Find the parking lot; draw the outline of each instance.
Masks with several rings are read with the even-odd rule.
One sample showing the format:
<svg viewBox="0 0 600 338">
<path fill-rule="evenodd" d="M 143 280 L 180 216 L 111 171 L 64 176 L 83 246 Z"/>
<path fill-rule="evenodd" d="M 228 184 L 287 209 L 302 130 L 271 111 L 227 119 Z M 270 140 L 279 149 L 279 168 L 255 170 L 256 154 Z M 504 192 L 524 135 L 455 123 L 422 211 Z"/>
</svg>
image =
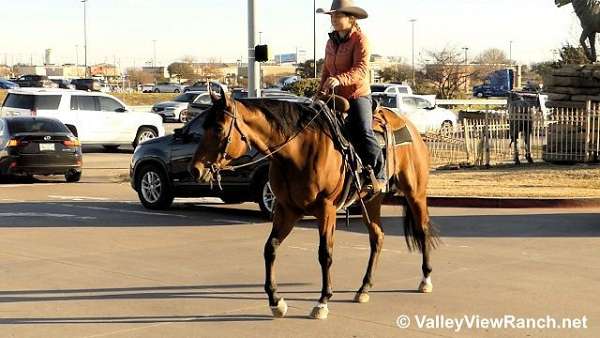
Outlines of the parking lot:
<svg viewBox="0 0 600 338">
<path fill-rule="evenodd" d="M 131 148 L 111 153 L 88 147 L 84 153 L 84 174 L 81 183 L 69 184 L 53 178 L 29 182 L 12 181 L 0 183 L 0 323 L 3 337 L 230 337 L 235 335 L 246 337 L 322 336 L 326 337 L 463 336 L 481 337 L 532 336 L 557 337 L 570 336 L 595 337 L 600 329 L 600 268 L 597 263 L 600 258 L 600 210 L 588 209 L 566 210 L 505 210 L 432 208 L 432 214 L 441 231 L 444 243 L 433 255 L 433 294 L 414 293 L 420 279 L 420 255 L 407 253 L 402 231 L 400 207 L 384 206 L 386 240 L 370 304 L 354 304 L 352 300 L 366 266 L 369 244 L 365 229 L 356 217 L 348 229 L 339 217 L 333 269 L 335 295 L 330 304 L 330 317 L 326 324 L 307 319 L 320 291 L 320 270 L 317 259 L 317 234 L 312 219 L 303 219 L 281 249 L 277 264 L 279 288 L 291 308 L 286 319 L 273 320 L 263 290 L 263 246 L 270 229 L 255 204 L 224 205 L 216 199 L 177 199 L 172 210 L 155 212 L 142 208 L 126 180 Z M 460 317 L 468 314 L 488 318 L 509 315 L 524 317 L 587 318 L 588 329 L 464 329 L 460 330 L 418 328 L 415 323 L 403 330 L 395 324 L 400 315 Z M 166 124 L 167 129 L 172 131 L 178 124 Z"/>
</svg>

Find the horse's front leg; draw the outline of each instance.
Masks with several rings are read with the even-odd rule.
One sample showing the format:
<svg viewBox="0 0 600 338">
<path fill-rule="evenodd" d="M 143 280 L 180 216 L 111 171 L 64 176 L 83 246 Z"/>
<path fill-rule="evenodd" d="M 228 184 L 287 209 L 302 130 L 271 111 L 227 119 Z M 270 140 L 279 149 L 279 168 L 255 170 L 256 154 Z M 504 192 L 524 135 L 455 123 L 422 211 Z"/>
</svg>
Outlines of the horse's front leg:
<svg viewBox="0 0 600 338">
<path fill-rule="evenodd" d="M 383 199 L 383 194 L 380 194 L 370 201 L 366 205 L 371 223 L 367 222 L 368 218 L 363 215 L 363 221 L 367 227 L 369 232 L 370 246 L 370 255 L 366 271 L 364 276 L 362 285 L 355 296 L 354 301 L 358 303 L 365 303 L 369 301 L 369 290 L 373 287 L 374 277 L 374 273 L 383 245 L 384 237 L 384 233 L 381 227 L 381 206 Z"/>
<path fill-rule="evenodd" d="M 318 255 L 322 273 L 322 287 L 321 296 L 317 304 L 311 312 L 310 317 L 317 319 L 326 319 L 329 313 L 328 306 L 328 300 L 333 296 L 330 269 L 332 264 L 332 260 L 334 241 L 334 234 L 336 223 L 336 209 L 331 201 L 326 201 L 321 209 L 318 213 L 320 242 Z"/>
<path fill-rule="evenodd" d="M 277 250 L 286 237 L 289 235 L 300 215 L 292 211 L 277 203 L 274 210 L 273 223 L 273 228 L 264 248 L 265 270 L 266 271 L 265 286 L 265 290 L 268 296 L 271 309 L 274 316 L 279 318 L 284 317 L 287 311 L 287 305 L 284 299 L 277 294 L 277 284 L 275 280 L 275 275 L 274 266 Z"/>
</svg>

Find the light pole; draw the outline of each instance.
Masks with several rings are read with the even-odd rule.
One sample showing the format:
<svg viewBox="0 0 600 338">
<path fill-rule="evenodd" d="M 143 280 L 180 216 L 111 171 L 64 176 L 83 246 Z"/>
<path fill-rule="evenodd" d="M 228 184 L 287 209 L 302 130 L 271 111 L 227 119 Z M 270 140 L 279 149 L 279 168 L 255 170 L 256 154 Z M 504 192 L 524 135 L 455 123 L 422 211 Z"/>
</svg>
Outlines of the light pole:
<svg viewBox="0 0 600 338">
<path fill-rule="evenodd" d="M 316 16 L 317 12 L 316 5 L 316 0 L 313 0 L 313 48 L 314 74 L 314 78 L 317 78 L 318 74 L 317 75 L 317 70 L 316 49 Z"/>
<path fill-rule="evenodd" d="M 513 40 L 509 41 L 509 61 L 511 65 L 513 64 L 512 55 L 512 49 L 513 41 L 511 41 Z"/>
<path fill-rule="evenodd" d="M 81 0 L 82 3 L 83 1 L 84 17 L 84 58 L 85 72 L 85 76 L 88 77 L 88 61 L 87 56 L 88 52 L 87 35 L 87 0 Z"/>
<path fill-rule="evenodd" d="M 415 24 L 417 20 L 415 19 L 411 19 L 410 21 L 412 25 L 412 83 L 413 87 L 415 86 L 416 82 L 416 78 L 415 59 Z"/>
<path fill-rule="evenodd" d="M 156 66 L 156 44 L 157 40 L 152 40 L 153 42 L 153 56 L 152 67 L 155 68 Z"/>
<path fill-rule="evenodd" d="M 258 32 L 259 34 L 259 44 L 262 44 L 262 33 L 264 32 L 260 31 Z"/>
<path fill-rule="evenodd" d="M 469 48 L 467 47 L 463 47 L 462 49 L 464 50 L 465 56 L 465 65 L 468 65 L 468 52 Z"/>
<path fill-rule="evenodd" d="M 255 14 L 256 5 L 255 4 L 255 0 L 248 0 L 248 97 L 253 98 L 260 97 L 260 71 L 255 56 L 256 35 L 255 26 L 256 21 Z"/>
</svg>

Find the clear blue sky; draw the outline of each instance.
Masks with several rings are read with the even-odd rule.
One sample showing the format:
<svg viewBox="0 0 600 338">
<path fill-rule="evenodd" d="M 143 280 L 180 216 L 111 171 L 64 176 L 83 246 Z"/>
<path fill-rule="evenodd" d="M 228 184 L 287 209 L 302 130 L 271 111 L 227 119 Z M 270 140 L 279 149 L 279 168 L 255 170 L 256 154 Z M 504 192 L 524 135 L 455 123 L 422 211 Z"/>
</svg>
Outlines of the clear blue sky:
<svg viewBox="0 0 600 338">
<path fill-rule="evenodd" d="M 558 9 L 551 0 L 357 0 L 356 3 L 369 11 L 370 18 L 362 22 L 363 29 L 369 35 L 374 53 L 403 57 L 410 62 L 411 36 L 410 18 L 416 18 L 416 52 L 453 46 L 458 48 L 469 47 L 470 58 L 487 48 L 496 47 L 508 51 L 510 39 L 514 41 L 513 58 L 525 63 L 551 59 L 552 51 L 566 41 L 576 42 L 580 33 L 580 28 L 571 6 Z M 115 55 L 123 66 L 140 65 L 152 58 L 153 40 L 157 40 L 158 63 L 165 64 L 189 54 L 202 61 L 214 58 L 232 62 L 246 55 L 247 0 L 88 0 L 89 63 L 112 62 Z M 40 63 L 45 49 L 52 47 L 55 63 L 75 62 L 75 44 L 80 46 L 80 62 L 83 63 L 83 4 L 78 0 L 2 0 L 2 13 L 3 32 L 0 47 L 0 63 L 8 54 L 8 62 L 28 62 L 32 53 L 35 62 Z M 305 49 L 312 55 L 313 17 L 312 0 L 256 0 L 258 8 L 258 30 L 263 31 L 263 42 L 269 43 L 274 53 L 293 52 L 296 47 Z M 317 15 L 317 55 L 322 56 L 327 33 L 330 28 L 328 17 Z M 317 0 L 317 7 L 330 7 L 331 0 Z"/>
</svg>

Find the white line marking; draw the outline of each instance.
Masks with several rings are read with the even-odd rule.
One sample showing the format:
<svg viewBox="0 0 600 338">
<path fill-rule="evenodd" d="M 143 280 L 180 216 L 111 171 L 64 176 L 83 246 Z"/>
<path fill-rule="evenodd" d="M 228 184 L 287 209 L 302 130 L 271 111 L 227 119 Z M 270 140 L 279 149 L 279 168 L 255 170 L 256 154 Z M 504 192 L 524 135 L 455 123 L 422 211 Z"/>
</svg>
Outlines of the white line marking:
<svg viewBox="0 0 600 338">
<path fill-rule="evenodd" d="M 48 198 L 66 200 L 75 200 L 79 201 L 84 200 L 92 200 L 105 201 L 112 200 L 109 198 L 98 197 L 78 196 L 66 196 L 52 195 L 48 195 Z"/>
<path fill-rule="evenodd" d="M 244 224 L 250 224 L 252 223 L 235 220 L 221 219 L 215 219 L 212 221 L 216 222 L 225 223 Z"/>
</svg>

